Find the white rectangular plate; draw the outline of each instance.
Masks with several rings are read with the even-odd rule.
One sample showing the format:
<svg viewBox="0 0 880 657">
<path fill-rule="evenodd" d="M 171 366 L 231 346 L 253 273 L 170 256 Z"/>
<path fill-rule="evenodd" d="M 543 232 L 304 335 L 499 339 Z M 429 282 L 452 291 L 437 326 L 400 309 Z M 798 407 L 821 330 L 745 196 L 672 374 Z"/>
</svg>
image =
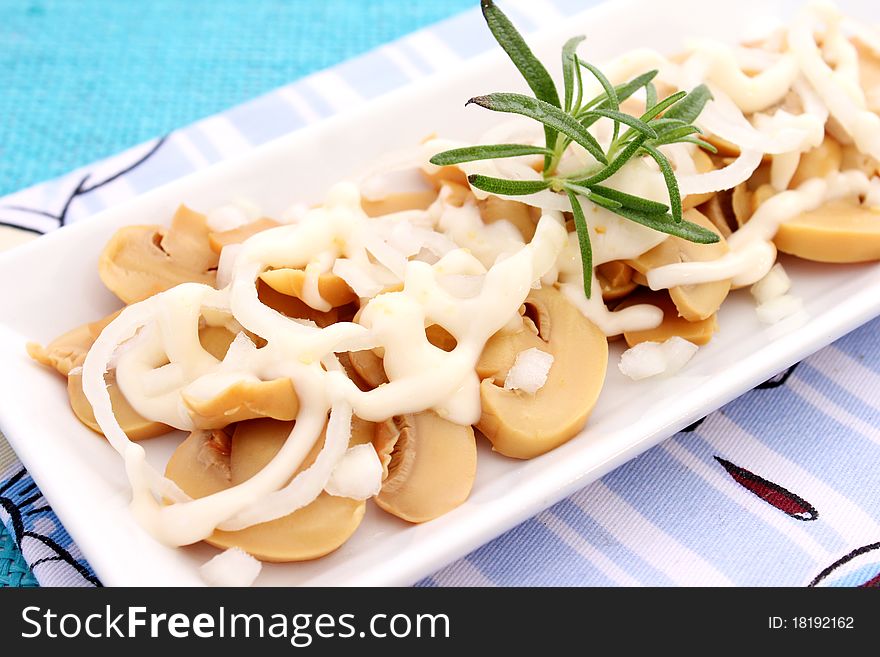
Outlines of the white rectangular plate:
<svg viewBox="0 0 880 657">
<path fill-rule="evenodd" d="M 177 550 L 160 545 L 137 526 L 127 508 L 129 496 L 121 462 L 109 447 L 80 425 L 69 410 L 65 389 L 57 376 L 30 361 L 24 350 L 26 340 L 47 341 L 75 325 L 101 317 L 117 306 L 98 280 L 95 263 L 102 247 L 119 225 L 157 222 L 169 217 L 180 202 L 205 210 L 238 195 L 255 199 L 271 216 L 293 201 L 314 201 L 332 183 L 363 169 L 383 153 L 412 145 L 431 132 L 454 137 L 472 138 L 497 118 L 479 109 L 462 107 L 467 98 L 481 93 L 524 88 L 501 51 L 476 58 L 449 74 L 425 80 L 352 111 L 270 143 L 240 158 L 216 165 L 0 256 L 0 278 L 4 291 L 0 317 L 0 427 L 103 582 L 108 585 L 199 585 L 198 567 L 215 552 L 204 545 Z M 413 527 L 371 508 L 355 536 L 336 553 L 312 563 L 264 566 L 258 585 L 403 585 L 415 582 L 587 484 L 776 373 L 880 313 L 880 269 L 877 265 L 823 266 L 786 259 L 796 294 L 804 299 L 806 316 L 768 328 L 759 324 L 746 291 L 735 292 L 719 314 L 720 331 L 679 376 L 666 380 L 635 383 L 619 375 L 613 349 L 605 388 L 584 434 L 551 453 L 526 463 L 507 459 L 480 448 L 478 479 L 470 499 L 458 509 L 433 522 Z M 733 42 L 790 16 L 800 2 L 755 0 L 715 3 L 688 0 L 669 3 L 635 0 L 598 6 L 533 39 L 540 57 L 558 62 L 558 48 L 567 36 L 584 32 L 587 57 L 598 63 L 638 44 L 671 52 L 681 47 L 684 37 L 709 34 Z M 172 451 L 174 436 L 150 441 L 151 458 L 159 461 Z M 871 3 L 843 2 L 844 10 L 867 18 Z"/>
</svg>

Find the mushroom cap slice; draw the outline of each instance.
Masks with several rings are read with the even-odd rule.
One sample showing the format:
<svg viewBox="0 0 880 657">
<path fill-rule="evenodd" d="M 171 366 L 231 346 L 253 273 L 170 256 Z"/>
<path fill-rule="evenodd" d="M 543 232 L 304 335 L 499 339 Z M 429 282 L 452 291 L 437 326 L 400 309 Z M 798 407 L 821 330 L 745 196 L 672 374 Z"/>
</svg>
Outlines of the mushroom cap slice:
<svg viewBox="0 0 880 657">
<path fill-rule="evenodd" d="M 382 462 L 385 477 L 380 493 L 374 498 L 377 505 L 387 512 L 409 522 L 420 523 L 439 517 L 463 503 L 469 496 L 475 478 L 477 457 L 475 437 L 472 426 L 458 425 L 442 418 L 432 411 L 423 411 L 418 413 L 398 416 L 375 425 L 373 444 Z"/>
<path fill-rule="evenodd" d="M 689 321 L 680 316 L 676 307 L 669 295 L 664 291 L 653 292 L 645 291 L 627 297 L 617 308 L 621 309 L 632 305 L 644 303 L 654 305 L 664 311 L 664 318 L 661 324 L 656 328 L 640 331 L 632 331 L 624 332 L 624 337 L 628 346 L 632 347 L 642 342 L 663 342 L 672 337 L 677 336 L 687 340 L 699 346 L 708 343 L 718 328 L 716 315 L 714 314 L 702 320 L 696 321 Z"/>
<path fill-rule="evenodd" d="M 260 279 L 271 288 L 282 294 L 302 300 L 303 291 L 306 275 L 304 269 L 286 268 L 266 270 L 260 275 Z M 342 306 L 357 301 L 358 297 L 345 282 L 343 279 L 331 273 L 321 273 L 318 278 L 318 290 L 321 297 L 333 307 Z"/>
<path fill-rule="evenodd" d="M 371 349 L 348 353 L 348 359 L 353 369 L 360 378 L 366 385 L 368 389 L 372 389 L 388 382 L 382 359 Z"/>
<path fill-rule="evenodd" d="M 710 156 L 702 148 L 697 148 L 693 151 L 692 155 L 697 173 L 706 173 L 714 170 L 715 166 Z M 684 211 L 698 206 L 710 200 L 715 195 L 714 191 L 700 194 L 692 194 L 685 196 L 682 200 L 682 210 Z"/>
<path fill-rule="evenodd" d="M 262 281 L 257 281 L 258 299 L 265 305 L 288 317 L 313 321 L 318 326 L 323 328 L 340 321 L 339 316 L 340 308 L 332 308 L 328 311 L 320 311 L 312 308 L 298 298 L 280 293 L 270 287 Z"/>
<path fill-rule="evenodd" d="M 266 419 L 238 423 L 226 448 L 220 431 L 194 431 L 176 450 L 166 466 L 166 475 L 193 497 L 202 497 L 244 482 L 265 466 L 278 452 L 291 431 L 292 423 Z M 353 534 L 362 520 L 365 510 L 365 501 L 332 496 L 323 491 L 312 503 L 284 517 L 236 531 L 215 531 L 205 542 L 220 548 L 238 547 L 262 561 L 275 562 L 301 561 L 318 558 L 338 548 Z M 353 442 L 368 441 L 372 433 L 372 424 L 362 422 L 353 424 Z M 323 444 L 323 435 L 309 454 L 298 472 L 312 464 Z"/>
<path fill-rule="evenodd" d="M 853 263 L 880 260 L 880 211 L 845 201 L 831 201 L 812 211 L 801 214 L 783 223 L 777 231 L 774 241 L 779 251 L 812 261 L 832 263 Z"/>
<path fill-rule="evenodd" d="M 682 262 L 716 260 L 728 251 L 727 244 L 718 228 L 704 215 L 694 208 L 684 213 L 684 218 L 716 233 L 719 237 L 719 241 L 713 244 L 697 244 L 678 237 L 671 237 L 635 259 L 626 262 L 643 275 L 650 270 L 664 265 Z M 724 280 L 670 288 L 669 293 L 680 315 L 688 321 L 700 321 L 706 319 L 714 314 L 728 295 L 730 288 L 730 280 Z"/>
<path fill-rule="evenodd" d="M 794 174 L 789 184 L 789 189 L 794 189 L 807 180 L 817 177 L 823 178 L 832 173 L 840 170 L 842 161 L 842 147 L 831 135 L 826 135 L 821 144 L 814 148 L 802 154 Z"/>
<path fill-rule="evenodd" d="M 232 229 L 224 231 L 210 232 L 208 236 L 210 247 L 216 254 L 220 254 L 224 247 L 233 244 L 240 244 L 256 233 L 282 225 L 275 220 L 264 217 Z"/>
<path fill-rule="evenodd" d="M 496 451 L 513 458 L 530 458 L 548 451 L 569 440 L 582 430 L 603 386 L 608 357 L 606 336 L 555 288 L 545 287 L 531 291 L 525 303 L 527 309 L 520 328 L 514 331 L 502 329 L 487 342 L 476 368 L 481 381 L 482 416 L 476 426 L 492 443 Z M 508 372 L 520 352 L 533 347 L 552 354 L 554 358 L 546 383 L 534 395 L 502 388 Z"/>
<path fill-rule="evenodd" d="M 280 378 L 269 381 L 248 382 L 238 382 L 226 388 L 212 399 L 199 399 L 185 393 L 182 394 L 183 401 L 189 410 L 194 426 L 198 429 L 218 429 L 237 422 L 264 417 L 280 420 L 293 420 L 299 411 L 299 400 L 290 378 Z"/>
<path fill-rule="evenodd" d="M 633 279 L 634 269 L 622 261 L 617 260 L 604 263 L 596 267 L 596 273 L 602 292 L 603 300 L 607 301 L 619 299 L 626 296 L 636 288 L 638 284 Z"/>
<path fill-rule="evenodd" d="M 491 224 L 501 220 L 507 220 L 517 228 L 526 243 L 530 242 L 534 236 L 539 215 L 539 211 L 523 203 L 508 199 L 504 199 L 490 194 L 484 199 L 476 201 L 482 219 L 485 224 Z"/>
<path fill-rule="evenodd" d="M 106 373 L 105 378 L 113 412 L 119 424 L 130 440 L 135 441 L 143 440 L 165 434 L 173 430 L 167 425 L 147 419 L 139 415 L 129 403 L 116 383 L 114 371 Z M 80 422 L 96 433 L 103 434 L 94 416 L 93 410 L 83 391 L 81 373 L 70 373 L 68 377 L 67 391 L 71 408 Z"/>
<path fill-rule="evenodd" d="M 425 210 L 437 199 L 437 190 L 429 190 L 395 193 L 380 199 L 372 200 L 362 197 L 360 206 L 369 217 L 376 217 L 408 210 Z"/>
<path fill-rule="evenodd" d="M 76 327 L 56 338 L 45 347 L 35 343 L 27 343 L 26 348 L 29 356 L 42 364 L 55 369 L 62 375 L 67 376 L 72 369 L 82 366 L 89 349 L 103 329 L 118 315 L 118 311 L 100 320 Z"/>
<path fill-rule="evenodd" d="M 99 276 L 105 285 L 124 302 L 128 304 L 137 302 L 184 282 L 196 282 L 214 286 L 216 280 L 217 254 L 211 250 L 208 238 L 208 229 L 205 216 L 181 205 L 175 214 L 169 229 L 156 225 L 127 226 L 117 230 L 100 255 L 98 267 Z"/>
</svg>

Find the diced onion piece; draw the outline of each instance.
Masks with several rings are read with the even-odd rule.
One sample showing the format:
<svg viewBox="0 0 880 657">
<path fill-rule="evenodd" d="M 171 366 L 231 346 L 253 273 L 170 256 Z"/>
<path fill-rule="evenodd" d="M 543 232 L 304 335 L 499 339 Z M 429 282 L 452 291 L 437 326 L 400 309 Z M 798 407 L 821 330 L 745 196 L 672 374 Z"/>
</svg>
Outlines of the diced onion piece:
<svg viewBox="0 0 880 657">
<path fill-rule="evenodd" d="M 381 488 L 382 482 L 383 468 L 376 452 L 371 444 L 361 444 L 349 448 L 336 465 L 324 489 L 330 495 L 361 500 L 367 499 L 378 494 Z"/>
<path fill-rule="evenodd" d="M 774 324 L 782 320 L 799 312 L 803 309 L 803 303 L 801 298 L 790 294 L 785 294 L 764 302 L 757 306 L 756 310 L 759 321 L 765 324 Z"/>
<path fill-rule="evenodd" d="M 683 368 L 698 350 L 698 346 L 676 335 L 663 342 L 642 342 L 627 350 L 621 355 L 618 367 L 623 374 L 634 380 L 639 380 L 662 374 L 668 376 L 674 374 Z"/>
<path fill-rule="evenodd" d="M 201 566 L 199 570 L 202 578 L 209 586 L 238 587 L 244 587 L 251 586 L 261 572 L 262 563 L 249 554 L 237 547 L 232 547 L 217 555 Z"/>
<path fill-rule="evenodd" d="M 554 360 L 554 355 L 535 348 L 530 348 L 517 354 L 516 358 L 505 379 L 504 388 L 510 390 L 521 390 L 529 394 L 534 394 L 545 385 Z"/>
<path fill-rule="evenodd" d="M 776 263 L 766 275 L 756 283 L 751 286 L 750 291 L 757 304 L 761 304 L 784 295 L 791 289 L 791 281 L 783 267 L 780 263 Z"/>
<path fill-rule="evenodd" d="M 229 203 L 209 210 L 207 214 L 207 225 L 213 232 L 221 232 L 234 229 L 258 219 L 262 213 L 258 205 L 247 199 L 237 198 Z"/>
</svg>

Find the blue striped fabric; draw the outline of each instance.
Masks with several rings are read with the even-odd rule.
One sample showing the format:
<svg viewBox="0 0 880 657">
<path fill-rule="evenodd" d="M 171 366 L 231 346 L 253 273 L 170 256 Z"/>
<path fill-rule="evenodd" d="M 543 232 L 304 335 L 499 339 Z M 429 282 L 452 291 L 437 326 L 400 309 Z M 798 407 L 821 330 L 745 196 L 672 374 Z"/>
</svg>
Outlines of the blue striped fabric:
<svg viewBox="0 0 880 657">
<path fill-rule="evenodd" d="M 831 566 L 837 565 L 814 583 L 848 587 L 876 579 L 880 566 L 880 448 L 880 320 L 875 320 L 591 485 L 419 583 L 423 586 L 485 585 L 808 585 Z M 471 11 L 171 134 L 153 156 L 118 181 L 74 198 L 66 217 L 71 222 L 146 190 L 407 83 L 411 77 L 448 66 L 484 50 L 492 44 L 475 10 Z M 56 213 L 86 173 L 95 181 L 136 161 L 156 144 L 149 143 L 60 179 L 8 197 L 4 204 L 46 208 Z M 505 4 L 520 25 L 532 30 L 591 4 L 567 0 L 513 0 Z M 54 223 L 45 217 L 19 213 L 16 220 L 35 229 L 50 230 Z M 48 563 L 36 572 L 42 583 L 56 583 Z M 37 514 L 44 524 L 55 522 L 51 514 Z M 15 486 L 29 485 L 25 474 Z"/>
</svg>

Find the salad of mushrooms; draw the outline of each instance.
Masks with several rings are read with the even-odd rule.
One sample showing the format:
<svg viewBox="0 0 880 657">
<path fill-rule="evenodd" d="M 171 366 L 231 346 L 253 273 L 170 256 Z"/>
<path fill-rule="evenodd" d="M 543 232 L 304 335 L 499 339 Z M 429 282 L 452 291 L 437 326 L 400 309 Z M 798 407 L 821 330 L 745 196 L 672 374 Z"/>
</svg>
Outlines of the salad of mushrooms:
<svg viewBox="0 0 880 657">
<path fill-rule="evenodd" d="M 103 435 L 125 462 L 135 517 L 158 540 L 175 547 L 203 541 L 275 562 L 315 559 L 338 548 L 357 530 L 369 502 L 411 524 L 431 521 L 468 499 L 477 469 L 477 441 L 486 440 L 503 456 L 522 459 L 539 456 L 581 433 L 603 387 L 611 339 L 627 343 L 618 367 L 634 379 L 670 374 L 683 366 L 718 330 L 717 312 L 732 290 L 750 287 L 760 320 L 770 323 L 802 311 L 777 252 L 827 264 L 880 260 L 880 34 L 845 18 L 830 4 L 810 4 L 789 26 L 738 47 L 704 39 L 687 42 L 685 53 L 670 58 L 648 49 L 635 49 L 599 69 L 580 58 L 578 37 L 563 47 L 561 87 L 557 85 L 498 7 L 481 2 L 488 26 L 535 94 L 491 93 L 468 102 L 510 116 L 473 143 L 432 137 L 355 181 L 332 186 L 322 204 L 266 218 L 250 202 L 238 201 L 203 214 L 181 205 L 168 226 L 129 226 L 116 231 L 97 262 L 100 279 L 125 304 L 118 312 L 67 332 L 46 346 L 28 345 L 31 357 L 65 376 L 72 410 L 83 424 Z M 176 430 L 186 432 L 162 473 L 147 462 L 141 441 Z"/>
</svg>

